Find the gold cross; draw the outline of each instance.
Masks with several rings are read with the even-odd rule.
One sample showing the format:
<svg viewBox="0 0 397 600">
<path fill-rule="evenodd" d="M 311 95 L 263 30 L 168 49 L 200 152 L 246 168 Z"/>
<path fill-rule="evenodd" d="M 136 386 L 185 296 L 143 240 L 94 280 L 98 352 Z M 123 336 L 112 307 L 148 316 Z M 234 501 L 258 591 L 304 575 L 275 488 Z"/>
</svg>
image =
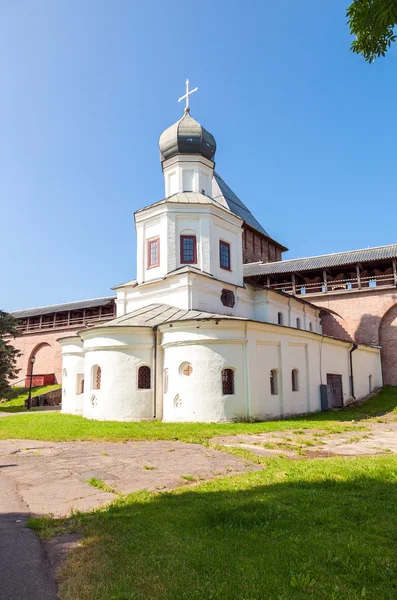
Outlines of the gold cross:
<svg viewBox="0 0 397 600">
<path fill-rule="evenodd" d="M 189 97 L 190 95 L 198 90 L 198 87 L 190 91 L 189 90 L 189 81 L 187 78 L 186 83 L 186 94 L 179 98 L 178 101 L 179 102 L 180 102 L 184 99 L 186 99 L 185 113 L 190 111 L 189 104 Z"/>
</svg>

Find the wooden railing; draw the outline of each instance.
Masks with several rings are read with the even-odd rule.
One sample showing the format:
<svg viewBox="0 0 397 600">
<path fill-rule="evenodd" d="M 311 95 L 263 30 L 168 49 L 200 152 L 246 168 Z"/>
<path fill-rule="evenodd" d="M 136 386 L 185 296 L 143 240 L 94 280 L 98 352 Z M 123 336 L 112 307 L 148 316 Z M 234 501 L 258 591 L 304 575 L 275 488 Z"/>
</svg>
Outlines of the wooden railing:
<svg viewBox="0 0 397 600">
<path fill-rule="evenodd" d="M 297 295 L 303 295 L 317 293 L 326 293 L 341 290 L 356 290 L 388 286 L 392 286 L 396 285 L 395 279 L 393 274 L 384 274 L 380 275 L 355 278 L 335 279 L 332 280 L 328 279 L 323 281 L 307 283 L 289 282 L 279 283 L 281 282 L 271 283 L 269 287 L 275 290 Z"/>
<path fill-rule="evenodd" d="M 21 333 L 26 332 L 30 332 L 38 330 L 45 330 L 79 326 L 83 327 L 99 322 L 108 321 L 116 317 L 114 314 L 107 314 L 105 315 L 99 315 L 79 317 L 70 317 L 62 319 L 55 319 L 51 321 L 41 322 L 40 321 L 31 323 L 31 322 L 24 323 L 17 326 L 17 330 Z"/>
</svg>

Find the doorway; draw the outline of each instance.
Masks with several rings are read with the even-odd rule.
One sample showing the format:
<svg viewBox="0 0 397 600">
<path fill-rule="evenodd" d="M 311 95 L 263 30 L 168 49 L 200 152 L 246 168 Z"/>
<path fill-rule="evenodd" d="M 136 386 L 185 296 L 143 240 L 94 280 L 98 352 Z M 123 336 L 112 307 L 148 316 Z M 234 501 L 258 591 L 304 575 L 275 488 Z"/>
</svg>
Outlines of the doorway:
<svg viewBox="0 0 397 600">
<path fill-rule="evenodd" d="M 343 398 L 342 377 L 341 375 L 333 374 L 327 374 L 327 382 L 328 396 L 329 406 L 333 408 L 339 407 L 343 407 Z"/>
</svg>

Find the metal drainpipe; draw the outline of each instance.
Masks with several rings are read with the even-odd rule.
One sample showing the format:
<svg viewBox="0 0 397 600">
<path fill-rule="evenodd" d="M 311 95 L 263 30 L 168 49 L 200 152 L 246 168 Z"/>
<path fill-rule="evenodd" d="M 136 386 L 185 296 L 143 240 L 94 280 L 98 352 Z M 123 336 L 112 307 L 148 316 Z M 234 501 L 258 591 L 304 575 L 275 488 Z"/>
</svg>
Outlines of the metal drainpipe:
<svg viewBox="0 0 397 600">
<path fill-rule="evenodd" d="M 354 343 L 353 343 L 352 347 L 350 350 L 350 364 L 351 390 L 351 394 L 354 400 L 355 399 L 356 399 L 354 392 L 354 383 L 353 364 L 352 353 L 358 348 L 358 344 Z"/>
<path fill-rule="evenodd" d="M 156 407 L 157 385 L 157 326 L 154 326 L 153 331 L 154 340 L 153 355 L 153 411 L 153 418 L 156 419 Z"/>
</svg>

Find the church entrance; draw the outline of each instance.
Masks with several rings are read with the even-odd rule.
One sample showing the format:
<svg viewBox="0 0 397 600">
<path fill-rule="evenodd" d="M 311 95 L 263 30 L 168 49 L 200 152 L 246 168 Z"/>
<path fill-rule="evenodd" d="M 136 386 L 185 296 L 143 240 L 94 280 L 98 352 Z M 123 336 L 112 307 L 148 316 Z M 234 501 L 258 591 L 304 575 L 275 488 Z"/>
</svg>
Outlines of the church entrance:
<svg viewBox="0 0 397 600">
<path fill-rule="evenodd" d="M 327 382 L 328 396 L 329 406 L 333 408 L 339 407 L 343 407 L 343 398 L 342 379 L 342 375 L 331 374 L 327 374 Z"/>
</svg>

